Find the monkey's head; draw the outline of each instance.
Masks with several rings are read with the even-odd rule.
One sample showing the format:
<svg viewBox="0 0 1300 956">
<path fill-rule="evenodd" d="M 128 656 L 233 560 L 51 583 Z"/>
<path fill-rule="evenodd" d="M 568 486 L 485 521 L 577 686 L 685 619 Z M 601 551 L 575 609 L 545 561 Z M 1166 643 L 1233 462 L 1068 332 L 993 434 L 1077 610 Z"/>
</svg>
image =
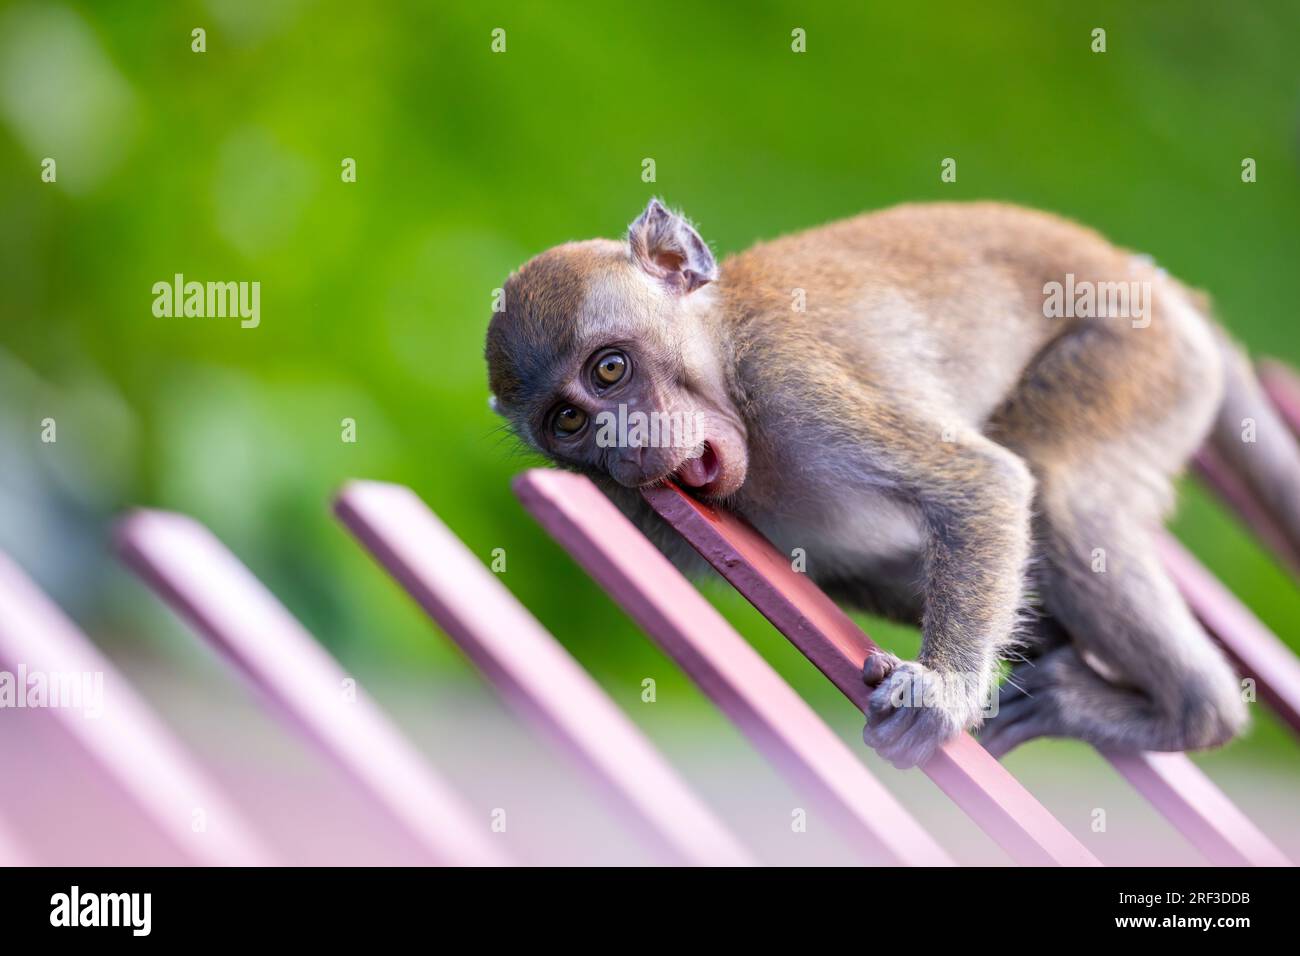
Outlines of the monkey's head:
<svg viewBox="0 0 1300 956">
<path fill-rule="evenodd" d="M 708 285 L 718 277 L 718 267 L 707 245 L 685 219 L 652 200 L 621 241 L 599 239 L 562 245 L 538 255 L 509 277 L 487 333 L 486 356 L 494 406 L 523 440 L 556 462 L 590 473 L 606 474 L 625 487 L 647 486 L 671 477 L 711 499 L 733 494 L 743 484 L 748 466 L 745 427 L 732 399 L 727 353 L 714 312 L 714 291 Z"/>
</svg>

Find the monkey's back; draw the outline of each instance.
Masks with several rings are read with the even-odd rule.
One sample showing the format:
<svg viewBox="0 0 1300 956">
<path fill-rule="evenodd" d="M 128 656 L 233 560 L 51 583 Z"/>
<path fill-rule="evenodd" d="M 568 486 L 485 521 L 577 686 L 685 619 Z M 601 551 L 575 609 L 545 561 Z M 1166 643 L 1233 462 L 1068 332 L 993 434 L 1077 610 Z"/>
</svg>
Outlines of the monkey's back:
<svg viewBox="0 0 1300 956">
<path fill-rule="evenodd" d="M 973 423 L 983 421 L 1009 393 L 1038 353 L 1086 319 L 1045 314 L 1045 289 L 1049 283 L 1107 283 L 1136 281 L 1157 275 L 1148 262 L 1082 226 L 1051 214 L 998 203 L 903 204 L 765 242 L 723 261 L 719 289 L 736 336 L 758 355 L 784 353 L 792 363 L 752 363 L 753 369 L 835 365 L 864 386 L 884 388 L 904 400 L 925 405 L 943 404 Z M 1133 347 L 1159 349 L 1162 329 L 1131 337 L 1123 319 L 1109 319 L 1115 334 L 1133 339 Z"/>
</svg>

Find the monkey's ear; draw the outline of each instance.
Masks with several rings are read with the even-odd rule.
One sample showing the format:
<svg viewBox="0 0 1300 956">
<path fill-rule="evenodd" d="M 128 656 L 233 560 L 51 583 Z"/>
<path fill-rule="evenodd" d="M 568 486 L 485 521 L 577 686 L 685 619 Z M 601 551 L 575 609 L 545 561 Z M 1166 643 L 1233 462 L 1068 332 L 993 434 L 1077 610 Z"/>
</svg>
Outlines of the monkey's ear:
<svg viewBox="0 0 1300 956">
<path fill-rule="evenodd" d="M 661 281 L 674 292 L 686 294 L 718 278 L 718 269 L 714 256 L 694 228 L 682 217 L 670 211 L 656 199 L 651 199 L 646 209 L 629 227 L 628 239 L 634 261 L 644 270 Z"/>
</svg>

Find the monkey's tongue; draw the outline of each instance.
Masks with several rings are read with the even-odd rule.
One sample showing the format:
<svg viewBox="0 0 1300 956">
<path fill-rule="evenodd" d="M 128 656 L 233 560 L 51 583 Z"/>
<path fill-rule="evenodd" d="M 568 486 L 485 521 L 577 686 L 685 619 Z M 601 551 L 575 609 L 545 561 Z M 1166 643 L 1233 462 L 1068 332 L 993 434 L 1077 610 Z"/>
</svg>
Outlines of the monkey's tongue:
<svg viewBox="0 0 1300 956">
<path fill-rule="evenodd" d="M 678 479 L 688 487 L 701 488 L 707 485 L 716 479 L 720 470 L 720 465 L 718 458 L 711 445 L 706 443 L 702 454 L 698 457 L 689 459 L 681 465 L 677 472 Z"/>
</svg>

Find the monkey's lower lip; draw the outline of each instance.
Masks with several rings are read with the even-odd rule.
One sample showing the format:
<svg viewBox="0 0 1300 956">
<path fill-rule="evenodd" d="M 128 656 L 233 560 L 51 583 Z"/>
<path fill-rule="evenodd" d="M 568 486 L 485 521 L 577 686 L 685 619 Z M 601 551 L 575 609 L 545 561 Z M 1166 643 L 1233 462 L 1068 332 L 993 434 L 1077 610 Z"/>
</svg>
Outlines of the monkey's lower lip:
<svg viewBox="0 0 1300 956">
<path fill-rule="evenodd" d="M 689 459 L 678 468 L 676 476 L 681 483 L 691 488 L 702 488 L 713 482 L 719 475 L 721 468 L 721 463 L 712 445 L 706 442 L 704 446 L 703 452 L 700 456 Z"/>
</svg>

